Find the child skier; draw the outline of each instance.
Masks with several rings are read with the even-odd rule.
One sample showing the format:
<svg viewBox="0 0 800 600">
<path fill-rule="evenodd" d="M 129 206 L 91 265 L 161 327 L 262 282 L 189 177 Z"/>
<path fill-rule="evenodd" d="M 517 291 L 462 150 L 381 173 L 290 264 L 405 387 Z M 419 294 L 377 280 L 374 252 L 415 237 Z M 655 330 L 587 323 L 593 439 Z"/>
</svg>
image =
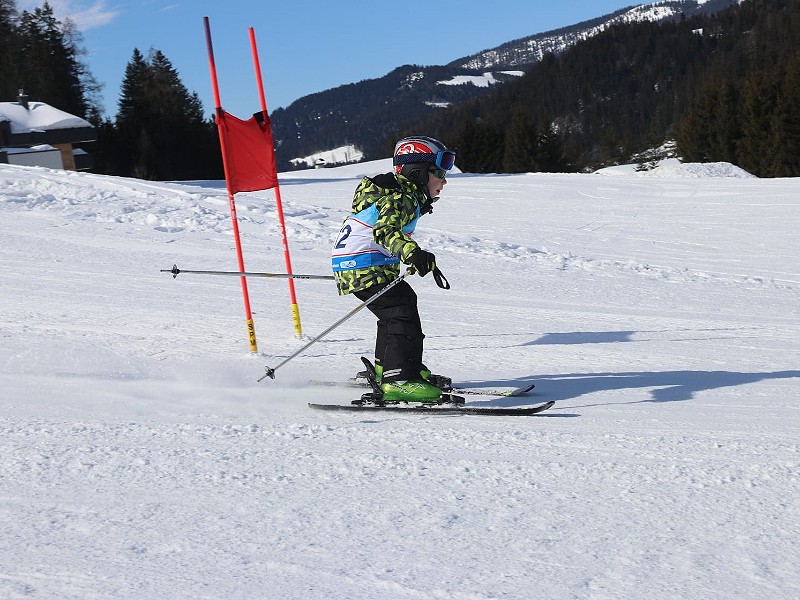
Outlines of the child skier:
<svg viewBox="0 0 800 600">
<path fill-rule="evenodd" d="M 456 153 L 434 138 L 422 136 L 402 138 L 395 146 L 393 160 L 394 172 L 364 178 L 355 191 L 351 214 L 345 219 L 332 252 L 332 266 L 340 295 L 353 294 L 364 302 L 400 275 L 400 262 L 409 265 L 422 277 L 436 269 L 434 254 L 423 249 L 410 238 L 421 215 L 429 213 L 446 183 L 446 174 L 454 165 Z M 424 337 L 417 305 L 417 295 L 404 279 L 367 306 L 378 319 L 375 352 L 376 375 L 386 401 L 407 401 L 429 403 L 440 401 L 441 390 L 427 381 L 431 374 L 422 362 Z"/>
</svg>

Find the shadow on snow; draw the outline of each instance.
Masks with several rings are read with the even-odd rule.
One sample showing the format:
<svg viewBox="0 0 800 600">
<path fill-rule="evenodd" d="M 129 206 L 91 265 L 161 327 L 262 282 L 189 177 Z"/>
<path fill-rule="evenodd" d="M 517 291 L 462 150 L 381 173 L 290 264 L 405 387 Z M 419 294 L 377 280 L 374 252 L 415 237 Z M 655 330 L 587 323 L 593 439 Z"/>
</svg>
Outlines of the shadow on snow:
<svg viewBox="0 0 800 600">
<path fill-rule="evenodd" d="M 772 379 L 800 378 L 800 371 L 794 370 L 771 372 L 753 372 L 680 370 L 682 371 L 553 374 L 539 374 L 531 376 L 528 380 L 536 382 L 535 399 L 543 401 L 564 401 L 599 392 L 639 389 L 645 390 L 648 396 L 634 402 L 651 402 L 660 403 L 692 400 L 698 392 L 715 389 L 730 388 Z M 509 398 L 491 404 L 497 405 L 520 405 L 520 398 Z M 495 385 L 510 382 L 491 382 Z"/>
</svg>

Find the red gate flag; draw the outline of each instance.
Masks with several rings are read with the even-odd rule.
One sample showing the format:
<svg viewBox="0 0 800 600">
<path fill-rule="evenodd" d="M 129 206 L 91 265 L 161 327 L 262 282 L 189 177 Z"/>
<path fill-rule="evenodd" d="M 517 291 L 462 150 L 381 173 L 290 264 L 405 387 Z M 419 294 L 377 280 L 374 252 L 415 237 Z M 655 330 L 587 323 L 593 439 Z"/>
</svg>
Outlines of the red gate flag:
<svg viewBox="0 0 800 600">
<path fill-rule="evenodd" d="M 269 117 L 263 113 L 257 113 L 246 122 L 223 110 L 217 110 L 217 116 L 220 133 L 225 135 L 225 150 L 227 154 L 227 164 L 230 192 L 234 194 L 240 192 L 266 190 L 278 186 L 278 180 L 271 127 Z"/>
</svg>

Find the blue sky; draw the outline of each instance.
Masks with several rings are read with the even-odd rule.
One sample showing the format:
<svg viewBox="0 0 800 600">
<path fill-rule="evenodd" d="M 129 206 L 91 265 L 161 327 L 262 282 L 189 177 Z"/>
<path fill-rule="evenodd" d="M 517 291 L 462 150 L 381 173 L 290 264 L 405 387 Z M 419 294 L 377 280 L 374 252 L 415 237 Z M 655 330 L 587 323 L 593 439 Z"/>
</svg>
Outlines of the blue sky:
<svg viewBox="0 0 800 600">
<path fill-rule="evenodd" d="M 49 0 L 59 20 L 70 17 L 82 32 L 87 55 L 83 58 L 95 78 L 103 85 L 103 105 L 108 116 L 115 116 L 121 81 L 135 47 L 146 55 L 150 47 L 162 51 L 173 64 L 187 88 L 198 93 L 208 115 L 214 109 L 202 17 L 209 16 L 223 107 L 243 119 L 260 109 L 247 28 L 254 27 L 269 111 L 285 106 L 305 95 L 360 80 L 380 77 L 402 64 L 438 65 L 446 63 L 511 40 L 577 23 L 638 3 L 630 0 L 465 0 L 447 3 L 381 2 L 306 0 L 299 2 L 277 2 L 269 0 L 237 0 L 233 2 L 197 0 Z M 42 5 L 44 0 L 16 0 L 19 11 Z"/>
</svg>

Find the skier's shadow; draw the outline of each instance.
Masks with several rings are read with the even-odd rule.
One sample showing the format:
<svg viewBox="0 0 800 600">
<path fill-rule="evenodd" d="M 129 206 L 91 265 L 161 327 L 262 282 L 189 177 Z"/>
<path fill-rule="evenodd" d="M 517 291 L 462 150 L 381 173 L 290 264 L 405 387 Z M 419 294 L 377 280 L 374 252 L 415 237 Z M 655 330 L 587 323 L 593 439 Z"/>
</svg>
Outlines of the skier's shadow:
<svg viewBox="0 0 800 600">
<path fill-rule="evenodd" d="M 611 372 L 601 373 L 537 374 L 527 378 L 520 379 L 519 383 L 526 381 L 536 381 L 535 399 L 545 401 L 555 400 L 557 403 L 553 410 L 557 409 L 560 401 L 571 400 L 589 394 L 605 391 L 643 389 L 643 398 L 628 403 L 652 402 L 660 403 L 692 400 L 699 391 L 738 386 L 773 379 L 800 378 L 800 370 L 790 370 L 771 372 L 699 371 L 681 370 L 679 371 L 645 372 Z M 521 403 L 522 398 L 506 398 L 491 404 L 501 406 L 513 406 L 531 403 L 529 398 Z M 486 382 L 486 385 L 508 385 L 516 382 Z M 588 404 L 580 407 L 603 405 L 600 403 L 592 405 Z"/>
<path fill-rule="evenodd" d="M 546 414 L 556 415 L 561 402 L 597 392 L 639 389 L 643 392 L 638 398 L 627 403 L 654 402 L 674 402 L 692 400 L 700 391 L 732 387 L 771 379 L 800 378 L 800 371 L 794 370 L 771 372 L 748 372 L 697 370 L 681 371 L 572 373 L 562 374 L 537 374 L 511 381 L 489 381 L 471 383 L 483 387 L 518 385 L 532 381 L 536 383 L 533 397 L 497 399 L 490 403 L 496 406 L 518 406 L 532 404 L 531 400 L 542 401 L 556 401 L 557 405 Z M 621 331 L 550 333 L 542 335 L 521 346 L 627 343 L 641 341 L 642 333 L 657 334 L 670 334 L 672 341 L 727 339 L 744 336 L 749 337 L 747 330 L 737 328 L 729 329 L 710 328 L 698 330 L 690 329 L 674 331 Z M 583 407 L 615 403 L 611 401 L 604 403 L 577 405 Z"/>
</svg>

